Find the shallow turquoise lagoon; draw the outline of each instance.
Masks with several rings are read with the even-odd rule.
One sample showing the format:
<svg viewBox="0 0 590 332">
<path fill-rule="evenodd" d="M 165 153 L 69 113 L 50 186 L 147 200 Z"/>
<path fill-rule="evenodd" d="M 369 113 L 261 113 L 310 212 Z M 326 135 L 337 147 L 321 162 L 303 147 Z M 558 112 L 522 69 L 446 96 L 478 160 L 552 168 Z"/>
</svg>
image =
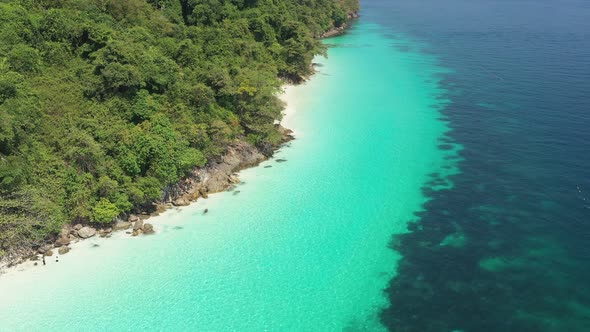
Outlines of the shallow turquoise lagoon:
<svg viewBox="0 0 590 332">
<path fill-rule="evenodd" d="M 218 194 L 183 209 L 171 210 L 152 220 L 159 234 L 125 240 L 126 234 L 117 234 L 113 240 L 94 239 L 81 243 L 70 253 L 44 267 L 29 267 L 0 276 L 0 330 L 102 330 L 297 331 L 382 330 L 377 314 L 388 303 L 383 291 L 394 274 L 398 255 L 388 247 L 392 234 L 403 232 L 425 200 L 421 190 L 434 172 L 444 177 L 442 170 L 449 170 L 451 151 L 437 148 L 447 129 L 438 112 L 446 102 L 438 77 L 442 71 L 431 56 L 411 51 L 417 47 L 405 38 L 384 35 L 382 27 L 360 21 L 347 35 L 326 41 L 331 45 L 328 59 L 318 59 L 318 73 L 306 84 L 288 90 L 286 96 L 292 112 L 285 123 L 295 130 L 297 139 L 260 167 L 243 171 L 240 176 L 243 181 L 234 191 Z"/>
</svg>

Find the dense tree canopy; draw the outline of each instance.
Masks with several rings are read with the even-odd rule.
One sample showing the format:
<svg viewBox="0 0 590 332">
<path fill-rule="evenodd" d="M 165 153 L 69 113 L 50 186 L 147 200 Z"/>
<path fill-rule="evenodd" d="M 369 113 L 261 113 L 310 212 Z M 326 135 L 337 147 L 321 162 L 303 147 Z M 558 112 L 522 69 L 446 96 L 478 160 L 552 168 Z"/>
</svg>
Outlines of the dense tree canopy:
<svg viewBox="0 0 590 332">
<path fill-rule="evenodd" d="M 309 74 L 311 59 L 324 50 L 315 36 L 346 21 L 346 13 L 357 9 L 357 0 L 0 0 L 0 254 L 16 245 L 36 243 L 59 231 L 63 224 L 76 221 L 107 223 L 120 213 L 159 198 L 163 187 L 176 181 L 194 167 L 204 165 L 209 158 L 221 154 L 229 143 L 243 138 L 254 144 L 277 143 L 279 136 L 272 122 L 280 118 L 282 105 L 276 97 L 282 79 L 297 80 Z"/>
</svg>

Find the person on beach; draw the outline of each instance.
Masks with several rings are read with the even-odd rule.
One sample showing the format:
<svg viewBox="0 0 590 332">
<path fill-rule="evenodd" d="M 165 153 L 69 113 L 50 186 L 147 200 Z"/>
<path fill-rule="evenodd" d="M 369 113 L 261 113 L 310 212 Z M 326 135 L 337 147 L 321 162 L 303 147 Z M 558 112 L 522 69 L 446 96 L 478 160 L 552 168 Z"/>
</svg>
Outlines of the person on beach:
<svg viewBox="0 0 590 332">
<path fill-rule="evenodd" d="M 44 266 L 46 265 L 45 256 L 44 254 L 42 257 L 42 262 Z"/>
<path fill-rule="evenodd" d="M 56 262 L 59 262 L 58 257 L 57 255 L 56 258 Z"/>
</svg>

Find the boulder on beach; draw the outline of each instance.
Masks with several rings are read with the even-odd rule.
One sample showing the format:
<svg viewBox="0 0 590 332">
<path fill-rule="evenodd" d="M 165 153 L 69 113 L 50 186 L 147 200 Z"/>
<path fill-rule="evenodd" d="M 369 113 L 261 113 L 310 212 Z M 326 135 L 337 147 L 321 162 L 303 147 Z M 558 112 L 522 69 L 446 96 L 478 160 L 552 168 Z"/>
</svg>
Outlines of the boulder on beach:
<svg viewBox="0 0 590 332">
<path fill-rule="evenodd" d="M 44 255 L 45 256 L 53 256 L 53 251 L 51 250 L 49 250 L 45 252 Z"/>
<path fill-rule="evenodd" d="M 69 244 L 71 241 L 69 237 L 67 236 L 63 237 L 61 237 L 56 240 L 54 245 L 57 247 L 65 246 Z"/>
<path fill-rule="evenodd" d="M 39 247 L 37 251 L 41 254 L 45 254 L 48 251 L 52 249 L 52 246 L 48 244 L 46 245 L 42 245 L 44 246 Z"/>
<path fill-rule="evenodd" d="M 113 231 L 124 230 L 130 228 L 132 224 L 130 223 L 132 222 L 117 222 L 113 227 Z M 139 220 L 139 218 L 136 219 Z"/>
<path fill-rule="evenodd" d="M 148 223 L 145 223 L 143 227 L 143 233 L 147 235 L 150 234 L 154 234 L 155 232 L 152 224 Z"/>
<path fill-rule="evenodd" d="M 133 231 L 136 231 L 142 229 L 142 228 L 144 224 L 143 220 L 141 219 L 140 219 L 135 222 L 133 227 Z"/>
<path fill-rule="evenodd" d="M 109 228 L 99 230 L 99 236 L 102 238 L 106 237 L 110 235 L 112 231 L 112 228 L 109 227 Z"/>
<path fill-rule="evenodd" d="M 76 224 L 73 228 L 77 231 L 83 228 L 84 227 L 80 224 Z"/>
<path fill-rule="evenodd" d="M 79 237 L 84 239 L 89 238 L 95 235 L 96 235 L 96 229 L 86 226 L 78 230 L 78 232 L 77 232 Z"/>
<path fill-rule="evenodd" d="M 190 204 L 190 200 L 183 196 L 182 196 L 173 201 L 173 205 L 178 206 L 186 206 Z"/>
<path fill-rule="evenodd" d="M 132 214 L 132 216 L 131 214 L 128 220 L 130 222 L 134 222 L 140 219 L 139 218 L 137 215 Z"/>
<path fill-rule="evenodd" d="M 67 253 L 71 250 L 71 248 L 66 246 L 65 246 L 58 248 L 58 253 L 59 255 L 63 255 Z"/>
</svg>

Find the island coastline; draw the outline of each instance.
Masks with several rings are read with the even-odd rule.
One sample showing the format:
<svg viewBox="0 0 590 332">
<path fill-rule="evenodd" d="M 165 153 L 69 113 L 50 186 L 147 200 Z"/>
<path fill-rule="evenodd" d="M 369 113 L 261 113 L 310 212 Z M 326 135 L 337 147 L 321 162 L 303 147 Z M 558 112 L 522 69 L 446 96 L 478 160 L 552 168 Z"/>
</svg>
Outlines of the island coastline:
<svg viewBox="0 0 590 332">
<path fill-rule="evenodd" d="M 287 128 L 290 118 L 294 112 L 294 107 L 290 106 L 287 90 L 291 87 L 304 83 L 315 75 L 314 63 L 310 63 L 311 75 L 302 77 L 300 81 L 292 82 L 287 81 L 282 88 L 282 93 L 277 96 L 285 105 L 281 120 L 275 124 L 282 137 L 278 144 L 268 147 L 257 147 L 247 142 L 243 139 L 239 139 L 228 145 L 225 152 L 220 156 L 210 159 L 204 167 L 195 167 L 190 173 L 162 191 L 162 199 L 147 203 L 153 206 L 136 213 L 123 213 L 108 225 L 70 223 L 64 226 L 59 234 L 49 239 L 46 243 L 37 246 L 17 248 L 8 254 L 0 258 L 0 277 L 9 271 L 20 269 L 20 266 L 27 262 L 32 262 L 32 266 L 40 265 L 44 258 L 67 254 L 78 243 L 95 236 L 103 238 L 109 238 L 115 233 L 126 233 L 131 237 L 142 235 L 150 236 L 155 233 L 152 224 L 147 222 L 150 218 L 158 216 L 169 209 L 187 206 L 202 198 L 207 199 L 209 195 L 230 190 L 240 183 L 239 172 L 244 169 L 256 167 L 262 162 L 272 158 L 274 153 L 281 149 L 287 143 L 296 138 L 294 130 Z M 347 13 L 347 21 L 340 26 L 329 30 L 317 37 L 319 39 L 327 39 L 343 35 L 360 16 L 358 11 Z"/>
</svg>

